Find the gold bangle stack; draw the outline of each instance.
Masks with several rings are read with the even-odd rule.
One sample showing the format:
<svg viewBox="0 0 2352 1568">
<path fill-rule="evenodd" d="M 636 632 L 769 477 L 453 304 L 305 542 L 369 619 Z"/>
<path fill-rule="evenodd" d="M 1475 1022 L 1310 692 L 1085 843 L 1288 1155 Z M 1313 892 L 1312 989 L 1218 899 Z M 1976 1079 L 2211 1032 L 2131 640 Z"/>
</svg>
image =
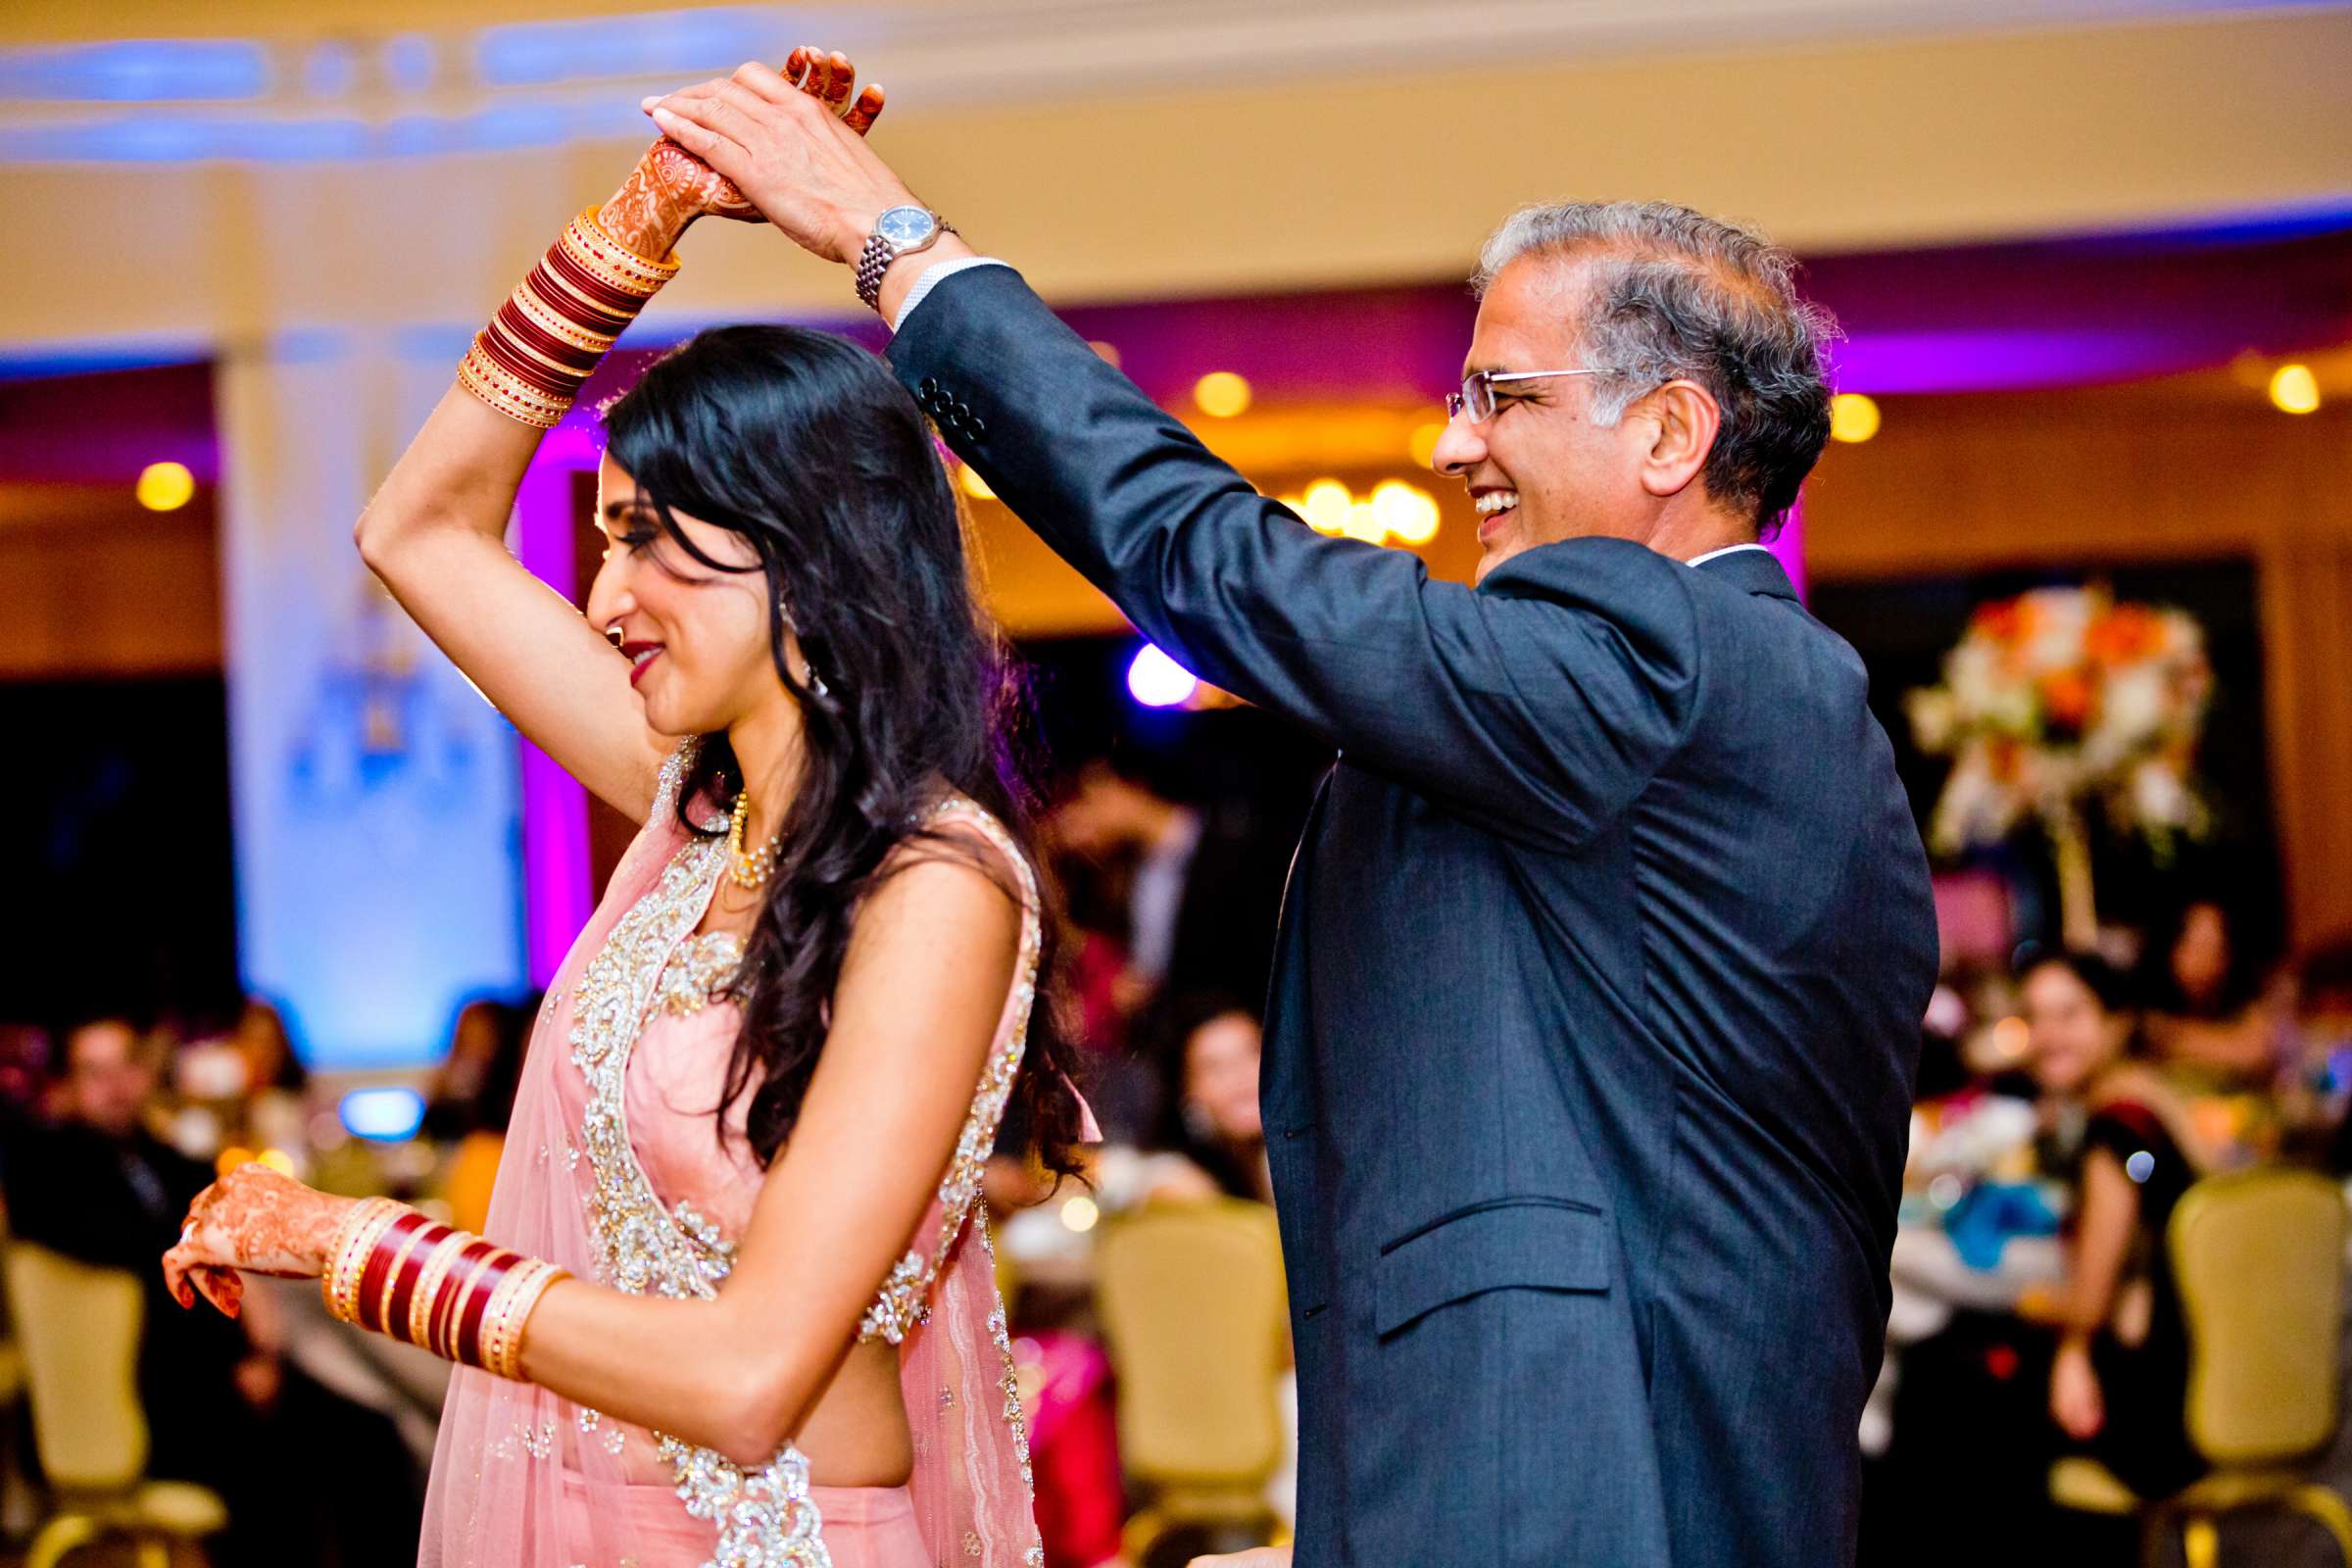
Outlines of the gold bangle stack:
<svg viewBox="0 0 2352 1568">
<path fill-rule="evenodd" d="M 592 208 L 575 217 L 485 328 L 477 334 L 458 369 L 459 384 L 493 410 L 544 429 L 560 421 L 596 365 L 650 299 L 680 270 L 675 255 L 652 262 L 628 250 L 601 231 Z"/>
</svg>

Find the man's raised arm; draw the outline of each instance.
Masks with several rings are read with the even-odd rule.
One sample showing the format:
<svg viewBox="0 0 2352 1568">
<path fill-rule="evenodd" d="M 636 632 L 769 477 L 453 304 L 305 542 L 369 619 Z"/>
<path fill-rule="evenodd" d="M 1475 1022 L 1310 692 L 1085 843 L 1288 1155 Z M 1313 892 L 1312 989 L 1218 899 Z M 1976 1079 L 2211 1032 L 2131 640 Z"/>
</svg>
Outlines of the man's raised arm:
<svg viewBox="0 0 2352 1568">
<path fill-rule="evenodd" d="M 650 110 L 662 130 L 737 183 L 774 223 L 809 251 L 859 269 L 860 293 L 900 328 L 891 361 L 951 446 L 1031 526 L 1152 638 L 1200 676 L 1326 735 L 1353 763 L 1394 776 L 1524 841 L 1572 846 L 1615 816 L 1682 742 L 1699 670 L 1686 568 L 1633 542 L 1595 540 L 1527 552 L 1492 571 L 1480 591 L 1430 580 L 1417 557 L 1362 543 L 1322 538 L 1224 464 L 1056 318 L 1008 267 L 979 265 L 969 246 L 925 222 L 929 215 L 863 140 L 764 68 L 747 66 L 733 77 L 667 98 Z"/>
</svg>

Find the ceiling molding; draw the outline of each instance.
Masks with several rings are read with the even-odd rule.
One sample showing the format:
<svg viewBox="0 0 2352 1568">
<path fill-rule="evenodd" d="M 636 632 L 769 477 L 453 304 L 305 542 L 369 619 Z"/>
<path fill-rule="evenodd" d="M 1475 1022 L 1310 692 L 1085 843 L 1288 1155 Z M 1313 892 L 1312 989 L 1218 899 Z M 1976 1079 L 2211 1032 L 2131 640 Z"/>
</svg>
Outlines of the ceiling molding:
<svg viewBox="0 0 2352 1568">
<path fill-rule="evenodd" d="M 643 133 L 636 98 L 812 41 L 851 52 L 895 93 L 901 115 L 1229 89 L 1556 61 L 1698 58 L 1740 51 L 2337 12 L 2352 25 L 2352 6 L 2329 0 L 2253 6 L 2225 0 L 1986 0 L 1933 7 L 1906 0 L 909 0 L 853 8 L 730 7 L 614 13 L 592 4 L 406 5 L 390 28 L 380 6 L 244 4 L 149 14 L 146 7 L 44 4 L 11 6 L 0 48 L 0 157 L 15 163 L 348 161 L 552 147 Z M 191 16 L 203 19 L 206 35 L 173 38 Z"/>
</svg>

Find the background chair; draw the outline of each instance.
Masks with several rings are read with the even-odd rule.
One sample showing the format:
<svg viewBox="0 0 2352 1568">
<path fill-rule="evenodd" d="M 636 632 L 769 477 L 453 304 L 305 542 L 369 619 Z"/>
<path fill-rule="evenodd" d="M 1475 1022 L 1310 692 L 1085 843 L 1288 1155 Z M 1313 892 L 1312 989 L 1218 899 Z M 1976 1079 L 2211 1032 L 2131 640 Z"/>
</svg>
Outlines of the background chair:
<svg viewBox="0 0 2352 1568">
<path fill-rule="evenodd" d="M 2352 1511 L 2338 1494 L 2311 1480 L 2299 1463 L 2323 1448 L 2335 1434 L 2347 1220 L 2343 1194 L 2333 1183 L 2314 1174 L 2271 1169 L 2208 1178 L 2181 1199 L 2169 1227 L 2168 1242 L 2190 1334 L 2191 1365 L 2185 1416 L 2188 1436 L 2215 1469 L 2172 1498 L 2141 1498 L 2095 1461 L 2079 1456 L 2061 1460 L 2051 1471 L 2051 1495 L 2064 1508 L 2141 1518 L 2144 1561 L 2155 1564 L 2169 1531 L 2178 1526 L 2188 1568 L 2213 1568 L 2219 1561 L 2218 1518 L 2257 1507 L 2300 1512 L 2325 1529 L 2352 1568 Z"/>
<path fill-rule="evenodd" d="M 144 1479 L 150 1437 L 135 1379 L 142 1315 L 141 1285 L 126 1272 L 82 1264 L 21 1240 L 6 1246 L 5 1276 L 30 1400 L 36 1450 L 56 1495 L 56 1508 L 33 1541 L 25 1568 L 52 1568 L 67 1552 L 112 1531 L 135 1537 L 141 1568 L 166 1568 L 171 1542 L 193 1542 L 225 1526 L 227 1513 L 217 1494 L 193 1484 Z"/>
<path fill-rule="evenodd" d="M 1285 1439 L 1275 1389 L 1288 1357 L 1286 1294 L 1275 1216 L 1265 1205 L 1235 1200 L 1156 1204 L 1103 1222 L 1097 1249 L 1099 1313 L 1118 1383 L 1118 1428 L 1122 1461 L 1130 1479 L 1151 1493 L 1151 1502 L 1128 1523 L 1125 1540 L 1131 1560 L 1149 1562 L 1154 1541 L 1180 1529 L 1194 1535 L 1223 1527 L 1263 1542 L 1276 1528 L 1264 1491 L 1283 1455 Z"/>
</svg>

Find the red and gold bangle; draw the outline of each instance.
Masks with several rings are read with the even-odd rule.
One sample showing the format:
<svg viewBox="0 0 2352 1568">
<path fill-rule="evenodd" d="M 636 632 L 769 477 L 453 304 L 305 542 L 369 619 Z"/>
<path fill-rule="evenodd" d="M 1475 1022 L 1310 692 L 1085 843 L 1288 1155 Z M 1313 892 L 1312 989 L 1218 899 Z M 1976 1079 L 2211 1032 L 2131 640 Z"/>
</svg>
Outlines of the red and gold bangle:
<svg viewBox="0 0 2352 1568">
<path fill-rule="evenodd" d="M 450 1229 L 418 1213 L 415 1226 L 397 1222 L 379 1243 L 363 1285 L 361 1325 L 396 1338 L 405 1326 L 406 1314 L 400 1305 L 405 1292 L 413 1292 L 422 1265 L 436 1244 L 450 1234 Z"/>
<path fill-rule="evenodd" d="M 415 1277 L 414 1289 L 408 1293 L 405 1315 L 395 1320 L 403 1326 L 397 1337 L 412 1345 L 430 1348 L 429 1328 L 433 1306 L 452 1267 L 473 1240 L 467 1233 L 452 1230 L 435 1248 Z"/>
<path fill-rule="evenodd" d="M 518 421 L 546 429 L 559 422 L 603 356 L 657 291 L 679 271 L 675 255 L 655 262 L 634 254 L 600 230 L 593 208 L 575 217 L 476 337 L 458 368 L 459 385 L 492 409 Z"/>
<path fill-rule="evenodd" d="M 476 1240 L 467 1245 L 437 1294 L 425 1347 L 447 1359 L 465 1360 L 459 1349 L 458 1327 L 464 1311 L 503 1250 L 486 1242 Z"/>
<path fill-rule="evenodd" d="M 511 1379 L 520 1379 L 520 1356 L 527 1321 L 548 1289 L 569 1275 L 562 1267 L 536 1259 L 523 1260 L 502 1280 L 486 1311 L 480 1335 L 481 1366 L 495 1375 Z"/>
<path fill-rule="evenodd" d="M 341 1321 L 357 1322 L 360 1301 L 362 1273 L 383 1233 L 403 1215 L 415 1211 L 388 1198 L 370 1198 L 354 1205 L 338 1229 L 320 1279 L 322 1297 L 329 1312 Z"/>
</svg>

